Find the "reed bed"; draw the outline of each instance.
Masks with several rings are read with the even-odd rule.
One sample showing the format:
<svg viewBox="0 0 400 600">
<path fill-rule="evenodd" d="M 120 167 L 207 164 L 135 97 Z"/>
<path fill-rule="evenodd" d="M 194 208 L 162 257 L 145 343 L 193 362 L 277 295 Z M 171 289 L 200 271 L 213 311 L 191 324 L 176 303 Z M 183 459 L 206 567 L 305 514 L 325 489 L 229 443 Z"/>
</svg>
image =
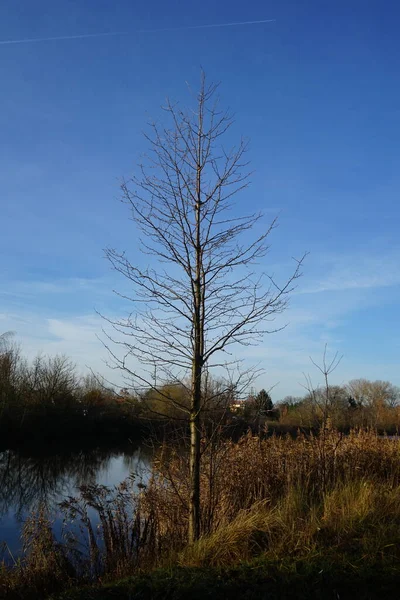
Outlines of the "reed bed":
<svg viewBox="0 0 400 600">
<path fill-rule="evenodd" d="M 149 572 L 156 567 L 227 567 L 255 559 L 284 564 L 323 555 L 329 565 L 345 564 L 353 569 L 383 563 L 398 569 L 400 554 L 400 440 L 379 436 L 373 431 L 353 430 L 346 436 L 328 428 L 317 435 L 290 437 L 244 435 L 238 442 L 223 440 L 204 443 L 202 462 L 202 538 L 190 548 L 186 543 L 189 487 L 187 458 L 184 450 L 163 445 L 158 450 L 149 482 L 138 490 L 129 479 L 113 490 L 98 486 L 83 487 L 79 497 L 66 500 L 61 506 L 65 516 L 64 540 L 58 544 L 51 533 L 51 524 L 43 514 L 29 519 L 24 529 L 25 555 L 11 568 L 2 567 L 0 571 L 0 595 L 18 599 L 41 597 L 70 585 L 110 580 L 137 573 Z M 93 526 L 93 511 L 97 517 L 98 527 Z"/>
</svg>

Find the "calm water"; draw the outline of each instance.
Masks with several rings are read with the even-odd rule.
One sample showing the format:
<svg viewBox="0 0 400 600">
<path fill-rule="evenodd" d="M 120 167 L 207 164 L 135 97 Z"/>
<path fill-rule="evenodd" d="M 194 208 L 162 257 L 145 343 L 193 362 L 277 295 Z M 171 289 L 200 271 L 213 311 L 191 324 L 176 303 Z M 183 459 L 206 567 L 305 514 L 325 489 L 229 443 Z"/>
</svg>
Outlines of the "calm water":
<svg viewBox="0 0 400 600">
<path fill-rule="evenodd" d="M 79 494 L 78 486 L 97 483 L 112 487 L 118 484 L 132 474 L 136 473 L 136 481 L 146 481 L 151 463 L 151 450 L 145 446 L 126 451 L 107 451 L 98 449 L 66 453 L 31 455 L 9 450 L 0 453 L 0 543 L 6 542 L 8 549 L 4 555 L 6 562 L 10 557 L 10 552 L 14 555 L 18 554 L 21 548 L 20 536 L 22 524 L 27 515 L 36 510 L 40 505 L 44 505 L 54 521 L 54 530 L 57 536 L 61 529 L 62 517 L 57 504 L 68 496 L 75 496 Z"/>
</svg>

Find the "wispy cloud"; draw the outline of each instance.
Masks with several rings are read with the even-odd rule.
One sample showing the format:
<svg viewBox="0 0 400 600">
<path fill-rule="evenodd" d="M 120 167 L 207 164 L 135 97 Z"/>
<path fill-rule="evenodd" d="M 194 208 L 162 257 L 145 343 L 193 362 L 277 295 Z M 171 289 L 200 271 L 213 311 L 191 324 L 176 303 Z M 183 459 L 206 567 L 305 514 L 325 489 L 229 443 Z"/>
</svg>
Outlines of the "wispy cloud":
<svg viewBox="0 0 400 600">
<path fill-rule="evenodd" d="M 9 313 L 1 322 L 1 330 L 13 330 L 15 334 L 15 341 L 21 344 L 23 354 L 31 359 L 39 353 L 50 355 L 61 354 L 66 354 L 75 362 L 81 371 L 85 371 L 87 366 L 104 373 L 106 352 L 97 335 L 101 332 L 102 320 L 96 315 L 91 314 L 65 318 L 47 318 L 35 312 L 27 312 L 22 315 Z"/>
<path fill-rule="evenodd" d="M 386 377 L 398 383 L 397 366 L 378 360 L 372 365 L 370 359 L 362 360 L 364 349 L 353 345 L 358 330 L 353 327 L 354 316 L 363 311 L 376 308 L 386 302 L 393 302 L 399 295 L 394 286 L 400 285 L 399 252 L 395 250 L 383 256 L 359 254 L 319 256 L 311 263 L 290 303 L 289 308 L 271 324 L 272 328 L 288 325 L 277 334 L 267 335 L 260 346 L 236 349 L 237 358 L 243 358 L 246 365 L 260 364 L 266 371 L 256 385 L 267 387 L 280 382 L 274 393 L 274 400 L 289 394 L 301 394 L 302 372 L 314 372 L 308 356 L 318 361 L 326 342 L 333 352 L 337 350 L 345 355 L 345 359 L 332 381 L 340 383 L 356 376 L 366 376 L 372 378 Z M 13 330 L 25 353 L 32 357 L 40 351 L 49 354 L 64 353 L 70 356 L 83 371 L 88 366 L 109 378 L 110 374 L 106 366 L 107 351 L 97 337 L 105 323 L 94 311 L 94 306 L 102 305 L 107 316 L 122 316 L 131 305 L 112 294 L 112 281 L 105 277 L 96 279 L 73 278 L 50 281 L 3 282 L 0 286 L 1 311 L 0 316 L 0 331 Z M 382 288 L 393 286 L 390 295 Z M 11 294 L 18 295 L 19 301 L 15 301 Z"/>
<path fill-rule="evenodd" d="M 265 369 L 265 374 L 260 377 L 259 384 L 268 387 L 277 383 L 274 399 L 289 394 L 302 394 L 303 372 L 311 374 L 316 385 L 320 382 L 309 357 L 319 362 L 326 344 L 333 353 L 337 350 L 345 357 L 338 370 L 332 375 L 331 382 L 340 384 L 355 377 L 385 378 L 400 384 L 398 370 L 394 362 L 378 356 L 372 364 L 366 348 L 357 346 L 358 325 L 353 325 L 362 310 L 366 316 L 370 310 L 395 302 L 399 295 L 400 277 L 400 252 L 395 248 L 391 253 L 381 254 L 353 253 L 311 257 L 304 270 L 304 276 L 292 298 L 289 307 L 273 324 L 278 327 L 287 324 L 286 328 L 276 334 L 266 336 L 261 345 L 244 349 L 242 355 L 249 364 L 257 362 Z M 384 288 L 392 288 L 389 294 Z"/>
<path fill-rule="evenodd" d="M 400 285 L 400 270 L 398 266 L 400 263 L 400 252 L 394 250 L 392 253 L 381 256 L 363 255 L 358 254 L 354 255 L 339 255 L 335 257 L 329 257 L 324 267 L 323 261 L 319 261 L 319 268 L 325 269 L 325 273 L 313 277 L 313 282 L 307 285 L 299 287 L 297 293 L 302 294 L 310 294 L 328 291 L 339 291 L 387 287 Z"/>
<path fill-rule="evenodd" d="M 33 295 L 48 295 L 69 293 L 74 294 L 80 290 L 85 290 L 90 291 L 97 290 L 103 287 L 104 279 L 74 278 L 64 278 L 51 281 L 36 280 L 26 281 L 20 280 L 9 282 L 4 282 L 0 287 L 0 295 L 9 296 L 19 296 L 21 297 Z"/>
</svg>

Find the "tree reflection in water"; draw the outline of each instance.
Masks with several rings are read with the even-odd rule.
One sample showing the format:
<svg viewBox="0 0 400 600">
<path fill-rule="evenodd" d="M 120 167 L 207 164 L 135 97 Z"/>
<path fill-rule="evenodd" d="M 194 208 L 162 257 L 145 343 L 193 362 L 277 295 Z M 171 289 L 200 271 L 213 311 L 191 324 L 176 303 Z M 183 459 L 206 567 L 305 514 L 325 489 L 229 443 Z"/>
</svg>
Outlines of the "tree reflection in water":
<svg viewBox="0 0 400 600">
<path fill-rule="evenodd" d="M 78 486 L 91 484 L 97 482 L 102 483 L 100 474 L 113 464 L 112 460 L 120 457 L 122 461 L 121 479 L 140 468 L 149 463 L 150 459 L 148 449 L 142 447 L 126 451 L 103 449 L 98 448 L 71 452 L 59 452 L 51 455 L 35 454 L 26 455 L 20 452 L 9 450 L 0 453 L 0 542 L 1 540 L 1 519 L 12 511 L 19 521 L 28 513 L 36 511 L 41 505 L 48 515 L 56 514 L 58 503 L 67 496 L 76 494 Z"/>
</svg>

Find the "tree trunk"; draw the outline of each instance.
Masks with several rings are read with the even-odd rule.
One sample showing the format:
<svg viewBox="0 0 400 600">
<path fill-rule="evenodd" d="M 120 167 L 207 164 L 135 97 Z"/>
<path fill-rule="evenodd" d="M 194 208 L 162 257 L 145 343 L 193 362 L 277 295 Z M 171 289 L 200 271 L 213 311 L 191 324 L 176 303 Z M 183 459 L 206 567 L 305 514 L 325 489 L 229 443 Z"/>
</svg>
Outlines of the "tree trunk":
<svg viewBox="0 0 400 600">
<path fill-rule="evenodd" d="M 190 488 L 189 511 L 189 528 L 188 537 L 191 545 L 200 537 L 200 397 L 201 389 L 199 385 L 200 379 L 198 376 L 197 369 L 194 368 L 192 385 L 193 383 L 192 410 L 190 416 Z"/>
<path fill-rule="evenodd" d="M 193 543 L 200 537 L 200 463 L 201 459 L 200 448 L 201 424 L 200 420 L 201 402 L 201 391 L 203 360 L 203 346 L 204 348 L 202 313 L 201 272 L 201 258 L 200 251 L 197 255 L 196 278 L 194 281 L 194 311 L 193 318 L 194 340 L 192 367 L 191 396 L 190 427 L 190 494 L 189 517 L 189 544 Z M 200 205 L 196 205 L 196 219 L 199 224 L 199 215 Z"/>
<path fill-rule="evenodd" d="M 196 231 L 195 236 L 195 245 L 196 267 L 195 277 L 192 281 L 194 294 L 193 327 L 194 341 L 192 367 L 192 390 L 190 421 L 190 492 L 189 515 L 189 544 L 193 544 L 200 536 L 200 513 L 201 509 L 200 494 L 200 466 L 201 460 L 200 447 L 201 425 L 200 421 L 202 372 L 204 356 L 204 296 L 202 288 L 202 259 L 201 226 L 202 187 L 201 182 L 203 163 L 202 151 L 204 88 L 203 86 L 201 92 L 202 99 L 199 104 L 197 143 L 196 195 L 195 212 Z"/>
</svg>

